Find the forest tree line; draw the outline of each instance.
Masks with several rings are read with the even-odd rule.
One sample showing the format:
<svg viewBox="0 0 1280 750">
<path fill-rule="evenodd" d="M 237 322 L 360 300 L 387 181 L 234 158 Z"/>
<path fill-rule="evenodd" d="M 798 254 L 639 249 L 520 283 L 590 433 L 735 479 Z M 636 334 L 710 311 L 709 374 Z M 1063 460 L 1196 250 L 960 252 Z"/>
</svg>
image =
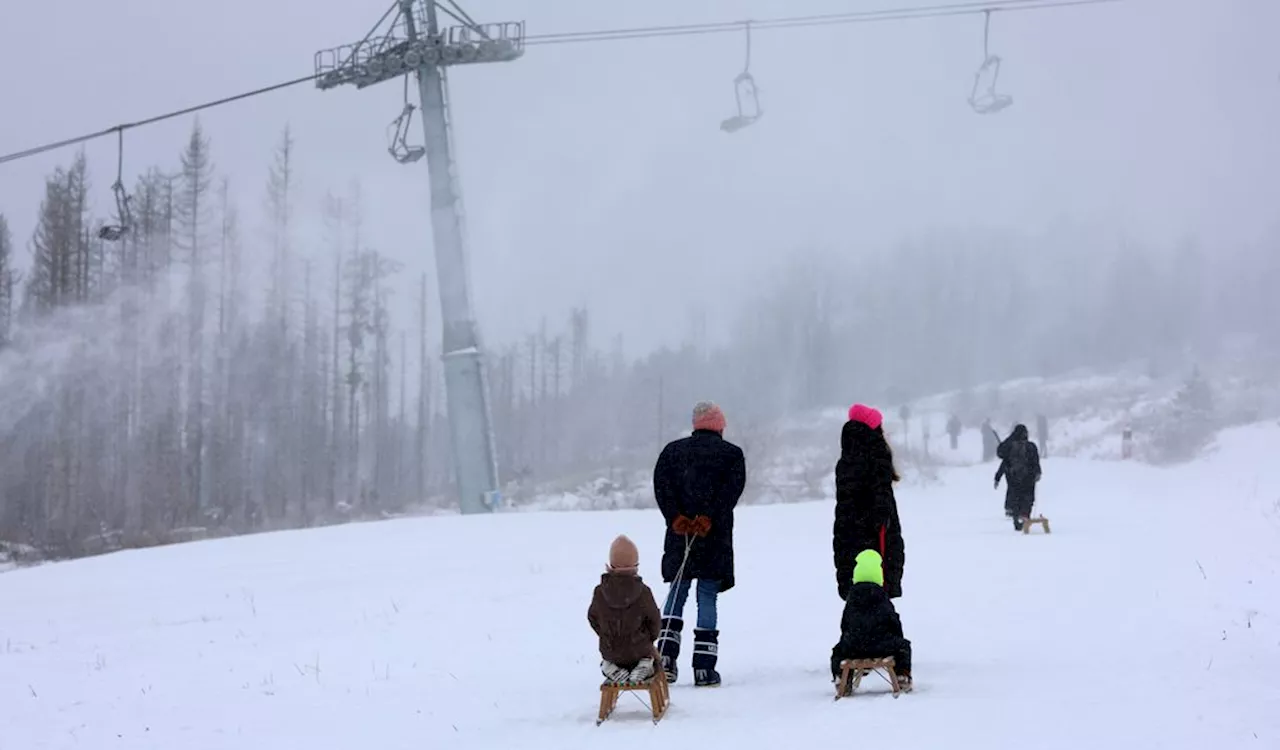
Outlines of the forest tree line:
<svg viewBox="0 0 1280 750">
<path fill-rule="evenodd" d="M 96 191 L 83 153 L 46 177 L 26 273 L 15 273 L 16 243 L 0 212 L 0 414 L 0 542 L 28 544 L 51 556 L 70 556 L 220 533 L 303 526 L 396 513 L 426 505 L 452 507 L 450 454 L 428 277 L 406 279 L 399 264 L 364 241 L 358 188 L 300 209 L 296 146 L 287 127 L 266 168 L 261 212 L 269 231 L 246 237 L 230 183 L 216 173 L 212 144 L 197 122 L 174 164 L 147 170 L 130 187 L 130 231 L 114 243 L 100 238 L 99 228 L 122 217 L 93 215 Z M 724 404 L 732 431 L 744 443 L 779 419 L 859 400 L 899 404 L 916 396 L 1016 377 L 1148 360 L 1156 370 L 1212 356 L 1229 335 L 1245 335 L 1270 356 L 1280 352 L 1280 255 L 1273 247 L 1204 249 L 1190 242 L 1170 249 L 1057 237 L 1013 239 L 960 232 L 921 238 L 876 252 L 845 248 L 839 253 L 789 253 L 761 283 L 742 293 L 724 334 L 708 338 L 704 313 L 672 345 L 637 358 L 626 356 L 619 335 L 601 347 L 588 309 L 561 310 L 522 340 L 489 347 L 488 373 L 501 477 L 509 490 L 648 466 L 663 442 L 687 430 L 690 404 L 707 397 Z M 395 289 L 416 294 L 414 319 L 394 320 L 389 302 Z M 325 227 L 319 247 L 299 244 L 297 226 L 320 217 Z M 263 274 L 246 271 L 250 257 L 269 260 Z"/>
</svg>

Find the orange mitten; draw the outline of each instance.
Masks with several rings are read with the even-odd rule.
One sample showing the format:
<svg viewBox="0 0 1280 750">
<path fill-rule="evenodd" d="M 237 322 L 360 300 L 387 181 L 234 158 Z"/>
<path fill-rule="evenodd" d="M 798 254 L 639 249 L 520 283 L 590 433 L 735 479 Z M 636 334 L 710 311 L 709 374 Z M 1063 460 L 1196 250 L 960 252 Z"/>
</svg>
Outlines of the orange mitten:
<svg viewBox="0 0 1280 750">
<path fill-rule="evenodd" d="M 700 537 L 705 537 L 709 532 L 711 528 L 711 521 L 707 516 L 699 515 L 690 523 L 690 533 Z"/>
<path fill-rule="evenodd" d="M 673 532 L 679 535 L 686 536 L 691 533 L 692 520 L 680 514 L 672 523 L 671 527 Z"/>
</svg>

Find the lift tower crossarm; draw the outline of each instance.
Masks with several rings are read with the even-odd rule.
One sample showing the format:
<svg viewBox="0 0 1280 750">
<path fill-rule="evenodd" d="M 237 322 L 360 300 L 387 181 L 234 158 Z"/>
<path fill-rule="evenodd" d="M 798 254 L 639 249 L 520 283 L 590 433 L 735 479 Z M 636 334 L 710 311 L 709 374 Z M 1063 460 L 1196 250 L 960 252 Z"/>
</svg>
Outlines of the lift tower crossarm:
<svg viewBox="0 0 1280 750">
<path fill-rule="evenodd" d="M 315 59 L 318 88 L 327 89 L 349 83 L 360 89 L 414 72 L 417 78 L 430 186 L 430 212 L 443 324 L 443 356 L 448 414 L 460 510 L 464 513 L 481 513 L 494 509 L 498 496 L 498 473 L 483 350 L 471 303 L 464 213 L 453 150 L 445 68 L 451 65 L 512 61 L 524 52 L 524 22 L 476 24 L 459 7 L 456 13 L 440 7 L 463 24 L 440 30 L 436 0 L 397 0 L 372 31 L 359 43 L 319 52 Z"/>
</svg>

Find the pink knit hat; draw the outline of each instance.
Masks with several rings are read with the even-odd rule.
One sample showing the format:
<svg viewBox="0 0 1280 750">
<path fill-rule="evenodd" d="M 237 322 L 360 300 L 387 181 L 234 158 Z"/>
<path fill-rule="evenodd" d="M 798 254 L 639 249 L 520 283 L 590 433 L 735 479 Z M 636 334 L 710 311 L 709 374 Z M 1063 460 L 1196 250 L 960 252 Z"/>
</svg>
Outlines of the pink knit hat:
<svg viewBox="0 0 1280 750">
<path fill-rule="evenodd" d="M 695 405 L 692 414 L 692 425 L 694 430 L 706 430 L 723 433 L 726 427 L 726 420 L 720 406 L 708 401 L 703 401 Z"/>
<path fill-rule="evenodd" d="M 864 424 L 872 429 L 877 429 L 881 427 L 883 421 L 883 417 L 880 411 L 874 408 L 861 404 L 855 404 L 849 409 L 848 416 L 849 421 L 858 422 Z"/>
</svg>

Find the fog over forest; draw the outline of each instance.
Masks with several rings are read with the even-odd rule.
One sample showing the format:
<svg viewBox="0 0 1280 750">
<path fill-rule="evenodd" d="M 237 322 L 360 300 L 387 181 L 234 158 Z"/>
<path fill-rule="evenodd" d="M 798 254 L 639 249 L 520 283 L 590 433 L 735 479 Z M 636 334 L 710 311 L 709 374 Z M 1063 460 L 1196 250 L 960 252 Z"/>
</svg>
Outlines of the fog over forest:
<svg viewBox="0 0 1280 750">
<path fill-rule="evenodd" d="M 649 466 L 660 443 L 687 429 L 690 405 L 704 397 L 721 402 L 737 434 L 859 400 L 890 405 L 1023 377 L 1132 368 L 1175 380 L 1246 350 L 1254 366 L 1280 373 L 1280 229 L 1275 210 L 1280 180 L 1280 55 L 1274 45 L 1280 5 L 1244 0 L 1129 0 L 1112 4 L 993 14 L 991 45 L 1004 59 L 999 86 L 1014 102 L 999 114 L 977 115 L 965 101 L 982 54 L 982 15 L 754 33 L 751 62 L 765 115 L 737 133 L 722 132 L 745 53 L 743 33 L 533 47 L 518 61 L 455 70 L 450 91 L 468 223 L 476 314 L 484 338 L 501 479 L 512 486 Z M 0 165 L 0 539 L 65 556 L 215 533 L 297 526 L 453 505 L 425 164 L 400 166 L 387 155 L 383 130 L 404 104 L 400 83 L 322 93 L 307 85 L 126 132 L 122 177 L 132 199 L 136 229 L 115 243 L 97 235 L 114 218 L 115 138 Z M 0 24 L 0 66 L 29 72 L 0 83 L 0 154 L 309 73 L 314 50 L 357 40 L 385 8 L 382 2 L 225 1 L 189 35 L 189 5 L 143 0 L 122 17 L 96 2 L 8 7 Z M 526 20 L 529 34 L 834 12 L 849 5 L 831 0 L 628 4 L 473 2 L 465 6 L 478 21 Z M 33 29 L 57 28 L 70 54 L 48 56 Z M 108 38 L 112 53 L 84 62 Z"/>
</svg>

